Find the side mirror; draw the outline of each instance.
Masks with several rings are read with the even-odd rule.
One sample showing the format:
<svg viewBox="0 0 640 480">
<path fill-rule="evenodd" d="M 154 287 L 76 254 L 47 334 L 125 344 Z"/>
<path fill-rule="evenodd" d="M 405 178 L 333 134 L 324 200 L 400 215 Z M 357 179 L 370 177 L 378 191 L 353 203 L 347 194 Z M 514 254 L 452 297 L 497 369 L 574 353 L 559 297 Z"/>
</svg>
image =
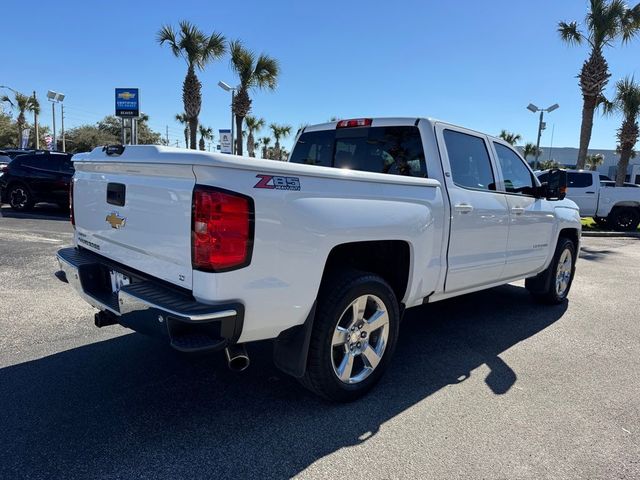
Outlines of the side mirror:
<svg viewBox="0 0 640 480">
<path fill-rule="evenodd" d="M 553 169 L 547 173 L 546 194 L 547 200 L 561 200 L 565 198 L 567 189 L 567 173 L 565 170 Z"/>
</svg>

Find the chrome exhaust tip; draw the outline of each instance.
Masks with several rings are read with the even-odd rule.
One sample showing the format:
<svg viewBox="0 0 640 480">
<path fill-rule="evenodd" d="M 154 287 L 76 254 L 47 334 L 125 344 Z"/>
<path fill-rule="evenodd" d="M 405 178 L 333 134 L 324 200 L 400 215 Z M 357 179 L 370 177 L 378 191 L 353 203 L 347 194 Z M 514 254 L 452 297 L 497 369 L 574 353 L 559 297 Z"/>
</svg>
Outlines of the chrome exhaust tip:
<svg viewBox="0 0 640 480">
<path fill-rule="evenodd" d="M 225 348 L 225 353 L 227 360 L 229 369 L 236 372 L 241 372 L 247 369 L 250 364 L 250 360 L 248 355 L 244 344 L 236 344 L 234 345 L 230 345 Z"/>
</svg>

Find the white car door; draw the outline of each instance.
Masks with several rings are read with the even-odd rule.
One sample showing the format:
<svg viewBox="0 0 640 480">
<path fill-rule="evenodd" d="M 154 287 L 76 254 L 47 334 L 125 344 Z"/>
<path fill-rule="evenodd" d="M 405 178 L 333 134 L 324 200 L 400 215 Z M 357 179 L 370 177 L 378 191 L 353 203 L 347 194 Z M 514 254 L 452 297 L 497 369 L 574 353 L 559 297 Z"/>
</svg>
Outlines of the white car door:
<svg viewBox="0 0 640 480">
<path fill-rule="evenodd" d="M 490 284 L 500 280 L 503 274 L 507 246 L 509 215 L 506 195 L 496 191 L 496 179 L 486 137 L 471 131 L 438 124 L 435 128 L 439 144 L 445 147 L 441 149 L 446 184 L 451 206 L 451 222 L 448 255 L 448 265 L 445 292 L 453 292 Z"/>
<path fill-rule="evenodd" d="M 590 172 L 568 172 L 567 193 L 567 197 L 576 203 L 580 209 L 580 215 L 583 217 L 588 217 L 596 214 L 598 199 L 598 185 L 594 184 L 594 175 Z"/>
<path fill-rule="evenodd" d="M 555 222 L 552 202 L 539 198 L 534 198 L 534 189 L 538 184 L 532 172 L 523 159 L 506 143 L 494 140 L 492 143 L 499 167 L 499 178 L 498 189 L 505 192 L 509 209 L 509 234 L 504 278 L 526 277 L 531 274 L 538 273 L 543 266 L 547 258 L 549 250 L 555 247 L 550 245 Z"/>
</svg>

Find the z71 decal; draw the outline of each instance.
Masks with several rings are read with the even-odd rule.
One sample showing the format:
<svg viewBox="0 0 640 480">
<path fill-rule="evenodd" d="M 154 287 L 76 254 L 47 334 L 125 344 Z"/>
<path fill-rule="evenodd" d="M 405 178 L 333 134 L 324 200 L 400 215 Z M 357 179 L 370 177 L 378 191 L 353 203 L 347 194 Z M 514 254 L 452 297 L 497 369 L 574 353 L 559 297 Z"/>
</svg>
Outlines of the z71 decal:
<svg viewBox="0 0 640 480">
<path fill-rule="evenodd" d="M 278 176 L 258 174 L 256 177 L 260 179 L 258 183 L 253 187 L 256 188 L 287 190 L 291 190 L 300 191 L 300 181 L 298 177 L 294 177 Z"/>
</svg>

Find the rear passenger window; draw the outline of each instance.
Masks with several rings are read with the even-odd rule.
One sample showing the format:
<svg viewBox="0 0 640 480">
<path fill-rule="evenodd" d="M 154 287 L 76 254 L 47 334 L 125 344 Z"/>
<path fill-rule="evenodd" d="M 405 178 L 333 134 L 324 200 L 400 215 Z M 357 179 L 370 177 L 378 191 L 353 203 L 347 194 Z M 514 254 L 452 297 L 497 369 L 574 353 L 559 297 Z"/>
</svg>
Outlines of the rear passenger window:
<svg viewBox="0 0 640 480">
<path fill-rule="evenodd" d="M 585 188 L 591 186 L 593 183 L 593 179 L 592 174 L 588 173 L 568 173 L 568 181 L 567 186 L 570 188 Z"/>
<path fill-rule="evenodd" d="M 290 160 L 294 163 L 301 163 L 372 172 L 421 177 L 427 177 L 425 158 L 419 130 L 416 126 L 390 126 L 388 127 L 359 127 L 303 133 L 297 142 Z"/>
<path fill-rule="evenodd" d="M 451 130 L 444 130 L 443 134 L 450 164 L 453 182 L 460 187 L 484 190 L 495 190 L 496 188 L 489 155 L 484 141 L 482 138 Z"/>
<path fill-rule="evenodd" d="M 512 193 L 525 194 L 529 195 L 532 194 L 532 188 L 535 184 L 532 174 L 517 154 L 509 148 L 501 144 L 494 142 L 495 147 L 503 177 L 506 192 Z"/>
<path fill-rule="evenodd" d="M 323 131 L 303 133 L 298 140 L 295 146 L 291 157 L 290 162 L 304 164 L 317 165 L 330 167 L 332 165 L 333 147 L 335 135 L 335 131 L 331 130 Z"/>
</svg>

